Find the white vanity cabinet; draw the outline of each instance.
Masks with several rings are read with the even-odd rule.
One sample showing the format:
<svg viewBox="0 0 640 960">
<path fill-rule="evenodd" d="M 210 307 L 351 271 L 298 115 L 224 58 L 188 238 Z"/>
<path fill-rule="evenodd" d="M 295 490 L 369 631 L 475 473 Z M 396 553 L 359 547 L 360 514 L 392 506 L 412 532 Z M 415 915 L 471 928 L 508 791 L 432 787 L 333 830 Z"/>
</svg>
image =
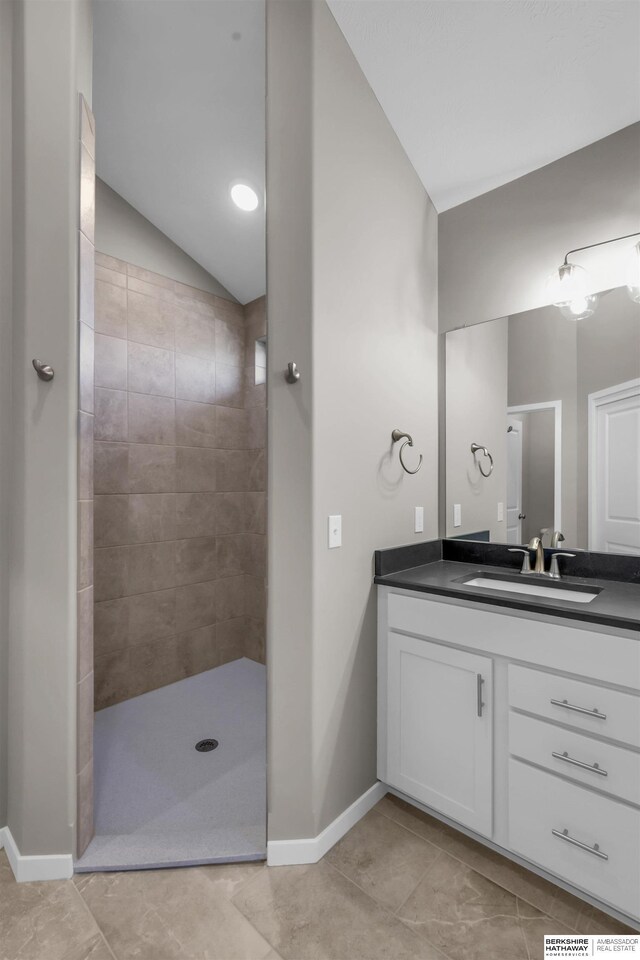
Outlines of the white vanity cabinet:
<svg viewBox="0 0 640 960">
<path fill-rule="evenodd" d="M 632 632 L 381 586 L 378 610 L 378 777 L 398 794 L 469 832 L 480 840 L 638 927 L 640 920 L 640 635 Z"/>
</svg>

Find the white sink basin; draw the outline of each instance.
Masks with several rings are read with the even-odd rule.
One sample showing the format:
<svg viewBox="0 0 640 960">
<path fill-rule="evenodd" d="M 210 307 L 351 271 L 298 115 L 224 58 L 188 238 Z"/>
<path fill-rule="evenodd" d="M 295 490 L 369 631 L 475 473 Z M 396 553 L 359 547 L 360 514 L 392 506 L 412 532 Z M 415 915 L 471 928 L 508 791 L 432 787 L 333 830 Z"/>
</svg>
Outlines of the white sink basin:
<svg viewBox="0 0 640 960">
<path fill-rule="evenodd" d="M 568 601 L 578 603 L 589 603 L 598 595 L 599 591 L 595 592 L 584 590 L 575 590 L 549 584 L 535 584 L 528 582 L 522 582 L 480 576 L 464 581 L 466 586 L 478 587 L 493 591 L 508 592 Z"/>
</svg>

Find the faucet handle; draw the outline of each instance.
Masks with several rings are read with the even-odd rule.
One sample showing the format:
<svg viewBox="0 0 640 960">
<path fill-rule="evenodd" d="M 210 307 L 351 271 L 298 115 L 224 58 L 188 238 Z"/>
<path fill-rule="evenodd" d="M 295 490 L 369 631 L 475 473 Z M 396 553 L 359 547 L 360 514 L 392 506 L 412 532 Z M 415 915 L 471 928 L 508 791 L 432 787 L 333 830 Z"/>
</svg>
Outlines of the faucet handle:
<svg viewBox="0 0 640 960">
<path fill-rule="evenodd" d="M 523 554 L 523 560 L 521 569 L 520 573 L 527 573 L 531 572 L 530 556 L 528 548 L 522 548 L 509 548 L 508 552 L 519 553 Z"/>
<path fill-rule="evenodd" d="M 565 557 L 572 558 L 576 556 L 576 553 L 562 552 L 556 552 L 551 557 L 549 576 L 555 579 L 560 579 L 561 577 L 557 557 Z"/>
</svg>

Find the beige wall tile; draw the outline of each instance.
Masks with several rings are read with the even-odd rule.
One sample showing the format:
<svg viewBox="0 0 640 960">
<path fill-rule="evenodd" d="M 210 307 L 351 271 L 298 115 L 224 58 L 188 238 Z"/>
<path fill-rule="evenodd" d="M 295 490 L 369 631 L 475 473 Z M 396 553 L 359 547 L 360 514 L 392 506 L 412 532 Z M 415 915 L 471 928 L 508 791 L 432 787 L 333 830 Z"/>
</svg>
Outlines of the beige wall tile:
<svg viewBox="0 0 640 960">
<path fill-rule="evenodd" d="M 264 664 L 266 659 L 266 633 L 265 622 L 246 617 L 245 622 L 244 646 L 243 648 L 244 656 L 257 662 Z"/>
<path fill-rule="evenodd" d="M 94 822 L 93 818 L 94 800 L 93 760 L 90 760 L 77 776 L 77 835 L 76 840 L 78 856 L 81 856 L 86 849 L 94 834 Z"/>
<path fill-rule="evenodd" d="M 129 288 L 127 295 L 128 303 L 128 336 L 129 340 L 171 350 L 175 349 L 175 332 L 174 309 L 172 304 L 135 292 Z"/>
<path fill-rule="evenodd" d="M 242 322 L 216 317 L 215 334 L 215 340 L 216 360 L 221 363 L 229 364 L 244 368 L 245 364 L 244 329 Z"/>
<path fill-rule="evenodd" d="M 177 353 L 175 359 L 176 397 L 180 399 L 213 404 L 216 400 L 216 366 L 214 361 L 185 355 Z"/>
<path fill-rule="evenodd" d="M 255 383 L 255 369 L 253 365 L 246 367 L 245 372 L 244 401 L 244 408 L 248 409 L 255 406 L 266 406 L 266 383 Z"/>
<path fill-rule="evenodd" d="M 246 444 L 249 449 L 261 449 L 266 447 L 267 433 L 267 423 L 266 408 L 262 406 L 257 406 L 250 408 L 244 412 L 246 416 Z"/>
<path fill-rule="evenodd" d="M 132 694 L 130 662 L 128 648 L 96 657 L 95 664 L 95 709 L 99 710 L 129 698 Z"/>
<path fill-rule="evenodd" d="M 260 578 L 265 578 L 266 574 L 266 549 L 267 541 L 265 536 L 249 534 L 245 537 L 246 551 L 244 572 L 252 576 Z"/>
<path fill-rule="evenodd" d="M 244 573 L 247 560 L 246 554 L 247 548 L 246 535 L 237 535 L 219 536 L 216 541 L 217 567 L 217 577 L 233 577 Z"/>
<path fill-rule="evenodd" d="M 159 640 L 149 644 L 139 644 L 130 648 L 130 667 L 132 695 L 135 696 L 174 682 L 184 677 L 178 655 L 177 639 L 174 637 L 163 640 Z"/>
<path fill-rule="evenodd" d="M 167 445 L 141 444 L 131 443 L 129 449 L 129 469 L 128 480 L 130 493 L 152 493 L 173 492 L 176 488 L 176 447 Z"/>
<path fill-rule="evenodd" d="M 126 545 L 125 546 L 103 547 L 94 549 L 94 597 L 96 602 L 124 597 L 127 593 L 129 549 Z M 100 671 L 95 667 L 96 675 Z"/>
<path fill-rule="evenodd" d="M 214 305 L 215 297 L 205 291 L 197 291 L 202 295 L 199 297 L 186 295 L 180 291 L 175 293 L 176 302 L 181 309 L 193 314 L 198 314 L 211 319 L 215 319 L 215 312 Z"/>
<path fill-rule="evenodd" d="M 176 495 L 172 493 L 131 494 L 128 499 L 128 524 L 130 543 L 140 543 L 173 540 L 176 536 Z"/>
<path fill-rule="evenodd" d="M 219 450 L 216 467 L 216 491 L 221 492 L 243 492 L 249 490 L 250 473 L 247 467 L 250 463 L 248 451 L 224 450 Z"/>
<path fill-rule="evenodd" d="M 234 322 L 244 328 L 244 309 L 242 305 L 224 298 L 214 296 L 213 300 L 216 318 Z"/>
<path fill-rule="evenodd" d="M 96 279 L 107 283 L 111 283 L 123 288 L 126 289 L 126 275 L 111 269 L 101 266 L 96 261 L 95 274 Z"/>
<path fill-rule="evenodd" d="M 232 407 L 219 406 L 215 408 L 216 414 L 216 447 L 223 449 L 244 450 L 247 446 L 247 418 L 245 410 Z"/>
<path fill-rule="evenodd" d="M 176 587 L 176 633 L 183 633 L 198 627 L 212 625 L 216 620 L 217 581 L 207 581 Z"/>
<path fill-rule="evenodd" d="M 79 409 L 88 413 L 94 413 L 94 330 L 82 321 L 79 325 Z"/>
<path fill-rule="evenodd" d="M 129 636 L 129 598 L 119 598 L 94 603 L 94 645 L 96 658 L 124 649 L 128 646 Z"/>
<path fill-rule="evenodd" d="M 235 534 L 240 534 L 246 531 L 247 518 L 245 494 L 241 493 L 228 492 L 216 494 L 216 535 Z"/>
<path fill-rule="evenodd" d="M 82 144 L 80 162 L 80 230 L 93 245 L 95 238 L 95 160 L 86 147 Z"/>
<path fill-rule="evenodd" d="M 128 636 L 130 645 L 149 643 L 153 641 L 167 638 L 176 635 L 176 588 L 171 588 L 151 593 L 133 596 L 128 599 Z"/>
<path fill-rule="evenodd" d="M 176 566 L 175 545 L 174 541 L 132 545 L 126 548 L 128 552 L 128 562 L 126 592 L 128 596 L 144 593 L 148 593 L 172 587 L 178 582 L 176 578 L 177 571 Z"/>
<path fill-rule="evenodd" d="M 266 450 L 258 450 L 260 451 L 250 452 L 248 460 L 249 464 L 247 489 L 250 491 L 266 491 Z"/>
<path fill-rule="evenodd" d="M 176 400 L 176 435 L 177 443 L 183 446 L 216 447 L 216 408 L 209 404 L 180 400 Z"/>
<path fill-rule="evenodd" d="M 263 337 L 267 335 L 266 298 L 264 295 L 255 300 L 245 304 L 243 309 L 246 328 L 252 339 L 259 337 Z"/>
<path fill-rule="evenodd" d="M 79 254 L 79 320 L 91 328 L 95 327 L 95 281 L 96 277 L 95 266 L 95 253 L 93 245 L 81 232 L 79 238 L 80 249 Z"/>
<path fill-rule="evenodd" d="M 117 441 L 126 441 L 128 437 L 128 419 L 127 412 L 128 408 L 126 392 L 101 388 L 95 388 L 95 411 L 94 436 L 96 440 Z"/>
<path fill-rule="evenodd" d="M 96 334 L 95 343 L 95 387 L 123 390 L 127 389 L 127 340 Z"/>
<path fill-rule="evenodd" d="M 100 252 L 96 250 L 95 258 L 96 260 L 96 265 L 106 269 L 120 273 L 126 277 L 127 271 L 127 266 L 126 262 Z"/>
<path fill-rule="evenodd" d="M 218 405 L 242 408 L 244 404 L 244 387 L 245 371 L 238 366 L 220 362 L 216 362 L 215 366 L 216 374 L 216 388 L 215 401 Z"/>
<path fill-rule="evenodd" d="M 180 664 L 185 676 L 191 676 L 206 670 L 212 669 L 220 664 L 216 640 L 216 625 L 209 625 L 197 628 L 177 636 L 177 653 Z"/>
<path fill-rule="evenodd" d="M 216 645 L 218 656 L 218 663 L 221 664 L 240 658 L 244 655 L 244 647 L 246 626 L 244 617 L 219 622 L 216 626 Z"/>
<path fill-rule="evenodd" d="M 239 618 L 245 615 L 245 580 L 243 576 L 231 576 L 215 581 L 215 603 L 217 620 L 222 621 Z"/>
<path fill-rule="evenodd" d="M 176 536 L 180 539 L 184 539 L 201 536 L 214 536 L 216 532 L 216 495 L 212 493 L 178 493 L 176 499 Z"/>
<path fill-rule="evenodd" d="M 176 451 L 176 488 L 178 492 L 213 492 L 216 488 L 218 451 L 206 448 L 179 447 Z"/>
<path fill-rule="evenodd" d="M 78 415 L 78 499 L 83 500 L 92 499 L 94 494 L 94 438 L 93 434 L 94 422 L 94 417 L 90 414 L 80 411 Z"/>
<path fill-rule="evenodd" d="M 93 671 L 94 637 L 94 608 L 93 585 L 77 592 L 77 681 L 81 680 Z"/>
<path fill-rule="evenodd" d="M 91 759 L 93 754 L 93 725 L 94 703 L 94 680 L 93 673 L 89 673 L 77 685 L 77 770 L 81 771 Z"/>
<path fill-rule="evenodd" d="M 129 484 L 129 447 L 128 443 L 106 442 L 95 441 L 94 446 L 94 488 L 96 494 L 106 494 L 127 493 Z"/>
<path fill-rule="evenodd" d="M 129 518 L 129 501 L 127 495 L 96 495 L 94 502 L 94 535 L 96 547 L 103 547 L 130 543 Z"/>
<path fill-rule="evenodd" d="M 213 317 L 182 307 L 176 315 L 176 321 L 175 348 L 177 353 L 198 357 L 202 359 L 216 360 L 215 323 Z"/>
<path fill-rule="evenodd" d="M 151 394 L 166 397 L 175 397 L 175 380 L 174 355 L 173 351 L 134 342 L 128 342 L 128 390 L 140 394 Z"/>
<path fill-rule="evenodd" d="M 178 281 L 174 281 L 174 289 L 177 295 L 188 300 L 195 300 L 209 305 L 213 307 L 217 299 L 214 295 L 207 291 L 201 290 Z"/>
<path fill-rule="evenodd" d="M 169 286 L 164 286 L 154 283 L 132 276 L 131 271 L 138 268 L 127 265 L 128 272 L 127 285 L 128 290 L 137 294 L 156 299 L 168 305 L 174 305 L 175 301 L 175 296 L 170 282 Z"/>
<path fill-rule="evenodd" d="M 244 579 L 245 597 L 245 614 L 255 620 L 264 621 L 266 617 L 266 584 L 264 578 L 261 578 L 247 575 Z"/>
<path fill-rule="evenodd" d="M 94 551 L 93 542 L 93 501 L 78 501 L 78 589 L 82 590 L 92 585 L 94 570 L 93 555 Z"/>
<path fill-rule="evenodd" d="M 162 275 L 153 272 L 132 264 L 127 264 L 127 272 L 129 277 L 137 279 L 153 285 L 159 286 L 171 291 L 173 291 L 174 285 L 174 281 Z"/>
<path fill-rule="evenodd" d="M 175 400 L 168 398 L 129 393 L 129 441 L 136 443 L 165 444 L 175 444 L 176 439 L 175 416 Z"/>
<path fill-rule="evenodd" d="M 246 532 L 249 533 L 266 535 L 267 505 L 267 500 L 264 492 L 247 492 L 245 496 Z"/>
<path fill-rule="evenodd" d="M 185 540 L 180 540 L 175 542 L 176 584 L 180 585 L 216 579 L 216 551 L 214 538 L 194 538 Z"/>
<path fill-rule="evenodd" d="M 97 333 L 122 338 L 127 338 L 127 294 L 126 290 L 111 283 L 106 283 L 100 279 L 96 279 L 95 290 L 95 329 Z"/>
</svg>

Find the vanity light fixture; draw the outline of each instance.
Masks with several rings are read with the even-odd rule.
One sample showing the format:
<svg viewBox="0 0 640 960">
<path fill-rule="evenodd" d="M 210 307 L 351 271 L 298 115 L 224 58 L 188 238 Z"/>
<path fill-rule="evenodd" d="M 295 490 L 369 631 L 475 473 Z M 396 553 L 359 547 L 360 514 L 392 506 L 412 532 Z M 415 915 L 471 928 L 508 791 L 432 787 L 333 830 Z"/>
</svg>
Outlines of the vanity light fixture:
<svg viewBox="0 0 640 960">
<path fill-rule="evenodd" d="M 246 212 L 252 212 L 257 209 L 259 202 L 258 195 L 254 189 L 247 184 L 243 183 L 236 183 L 231 186 L 230 192 L 231 198 L 238 208 Z"/>
<path fill-rule="evenodd" d="M 640 236 L 640 232 L 614 238 L 570 250 L 565 256 L 564 261 L 549 278 L 547 285 L 550 301 L 557 306 L 566 319 L 576 320 L 585 319 L 593 315 L 598 303 L 598 294 L 594 292 L 587 272 L 577 264 L 569 262 L 568 258 L 573 254 L 607 244 Z M 627 287 L 631 299 L 640 302 L 640 241 L 634 246 L 635 258 L 635 269 L 629 280 Z"/>
</svg>

